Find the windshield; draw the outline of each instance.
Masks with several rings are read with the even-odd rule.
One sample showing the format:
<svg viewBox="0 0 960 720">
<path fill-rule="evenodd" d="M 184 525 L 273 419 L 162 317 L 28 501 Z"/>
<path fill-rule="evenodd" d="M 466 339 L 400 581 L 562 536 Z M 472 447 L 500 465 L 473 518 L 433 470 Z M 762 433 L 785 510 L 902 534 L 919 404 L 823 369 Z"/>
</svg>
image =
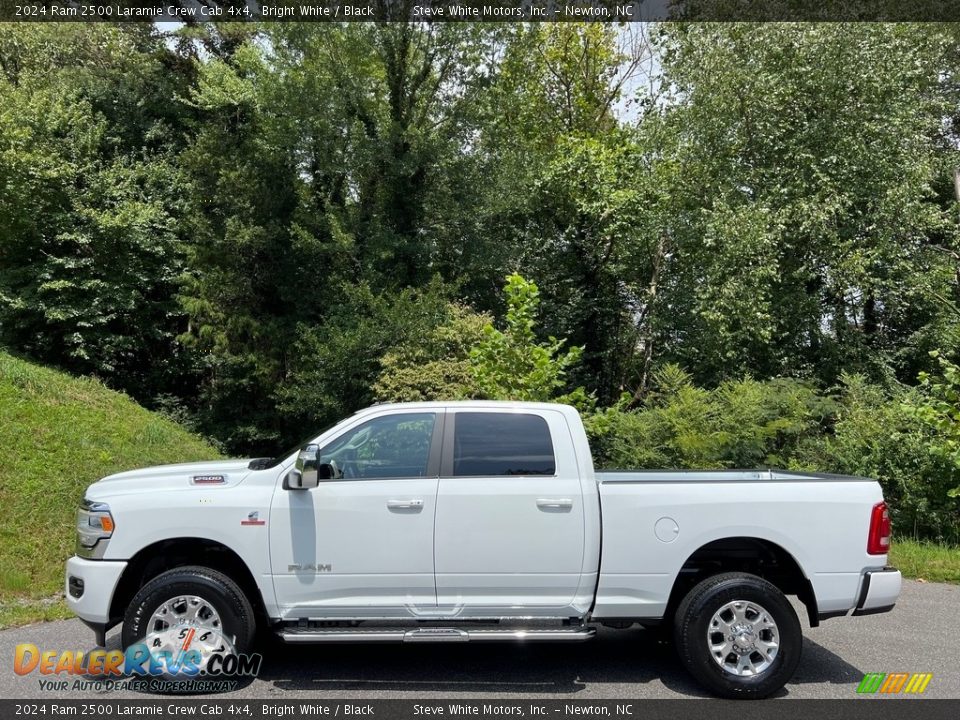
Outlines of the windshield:
<svg viewBox="0 0 960 720">
<path fill-rule="evenodd" d="M 256 458 L 250 461 L 248 467 L 252 470 L 259 470 L 272 468 L 278 465 L 285 459 L 308 443 L 309 441 L 322 435 L 334 427 L 336 423 L 327 426 L 322 430 L 312 433 L 282 453 L 272 458 Z"/>
</svg>

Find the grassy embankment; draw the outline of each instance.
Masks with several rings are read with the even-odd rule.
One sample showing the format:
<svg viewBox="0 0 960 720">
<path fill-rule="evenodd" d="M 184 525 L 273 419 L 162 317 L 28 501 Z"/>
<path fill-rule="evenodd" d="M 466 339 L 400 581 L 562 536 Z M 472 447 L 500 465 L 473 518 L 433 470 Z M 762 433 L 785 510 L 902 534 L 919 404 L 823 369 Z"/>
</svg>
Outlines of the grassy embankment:
<svg viewBox="0 0 960 720">
<path fill-rule="evenodd" d="M 145 410 L 128 397 L 108 389 L 92 379 L 74 377 L 30 363 L 0 352 L 0 561 L 0 628 L 69 615 L 62 600 L 63 562 L 73 553 L 75 512 L 87 485 L 108 474 L 148 465 L 217 458 L 216 450 L 168 419 Z"/>
</svg>

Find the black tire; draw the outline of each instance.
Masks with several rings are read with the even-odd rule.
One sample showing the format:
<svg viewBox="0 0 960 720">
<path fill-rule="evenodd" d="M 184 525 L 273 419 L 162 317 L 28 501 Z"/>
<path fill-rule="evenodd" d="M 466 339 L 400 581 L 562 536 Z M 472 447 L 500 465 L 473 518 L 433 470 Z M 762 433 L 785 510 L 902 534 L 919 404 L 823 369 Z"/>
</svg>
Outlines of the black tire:
<svg viewBox="0 0 960 720">
<path fill-rule="evenodd" d="M 222 635 L 231 643 L 233 652 L 246 653 L 252 647 L 256 631 L 256 618 L 251 603 L 242 590 L 230 577 L 218 571 L 202 566 L 184 566 L 164 572 L 146 583 L 136 594 L 130 603 L 125 614 L 121 637 L 122 647 L 127 648 L 143 640 L 149 631 L 147 626 L 153 613 L 165 602 L 180 595 L 191 595 L 200 597 L 214 608 L 220 618 Z"/>
<path fill-rule="evenodd" d="M 684 666 L 698 681 L 716 695 L 731 699 L 756 699 L 768 697 L 783 687 L 793 675 L 799 663 L 802 649 L 802 632 L 797 615 L 787 599 L 776 586 L 761 578 L 747 573 L 724 573 L 706 579 L 691 589 L 678 606 L 674 623 L 674 642 Z M 715 615 L 724 605 L 738 600 L 755 603 L 768 613 L 776 624 L 779 646 L 773 660 L 766 668 L 754 675 L 738 675 L 721 667 L 708 645 L 708 630 Z M 764 656 L 760 654 L 751 656 L 762 661 Z"/>
</svg>

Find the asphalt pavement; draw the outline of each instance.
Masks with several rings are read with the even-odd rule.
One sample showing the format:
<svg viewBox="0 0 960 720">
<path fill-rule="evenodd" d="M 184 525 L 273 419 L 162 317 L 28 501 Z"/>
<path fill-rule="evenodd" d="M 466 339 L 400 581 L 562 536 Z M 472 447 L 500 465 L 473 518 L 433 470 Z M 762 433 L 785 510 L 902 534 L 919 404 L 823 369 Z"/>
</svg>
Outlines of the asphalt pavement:
<svg viewBox="0 0 960 720">
<path fill-rule="evenodd" d="M 636 628 L 627 630 L 601 629 L 595 640 L 580 644 L 534 644 L 340 645 L 288 646 L 273 642 L 262 648 L 264 663 L 259 677 L 237 690 L 217 696 L 226 699 L 339 699 L 532 698 L 566 700 L 708 697 L 686 673 L 668 644 L 658 643 L 651 632 Z M 906 581 L 898 604 L 892 612 L 875 616 L 830 619 L 817 628 L 806 628 L 806 613 L 801 613 L 805 637 L 802 661 L 796 675 L 779 696 L 786 698 L 852 698 L 864 674 L 876 672 L 934 673 L 924 695 L 933 698 L 960 698 L 960 586 Z M 39 680 L 55 678 L 34 672 L 20 677 L 12 671 L 16 644 L 32 643 L 42 650 L 92 650 L 92 633 L 76 619 L 0 631 L 0 697 L 16 699 L 90 698 L 143 699 L 144 695 L 133 691 L 73 690 L 40 690 Z M 119 647 L 116 630 L 108 638 L 108 647 Z"/>
</svg>

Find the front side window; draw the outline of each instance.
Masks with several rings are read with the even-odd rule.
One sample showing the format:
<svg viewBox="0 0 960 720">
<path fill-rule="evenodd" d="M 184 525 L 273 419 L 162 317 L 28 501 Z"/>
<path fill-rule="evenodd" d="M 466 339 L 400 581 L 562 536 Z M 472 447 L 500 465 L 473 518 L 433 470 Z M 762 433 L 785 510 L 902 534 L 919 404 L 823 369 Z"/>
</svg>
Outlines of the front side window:
<svg viewBox="0 0 960 720">
<path fill-rule="evenodd" d="M 411 413 L 384 416 L 370 420 L 346 432 L 321 450 L 319 460 L 320 464 L 328 464 L 333 468 L 334 477 L 346 479 L 399 478 L 426 477 L 435 422 L 435 413 Z"/>
<path fill-rule="evenodd" d="M 556 470 L 554 451 L 546 419 L 538 415 L 507 413 L 480 413 L 462 412 L 456 414 L 454 437 L 453 476 L 458 477 L 512 475 L 554 475 Z"/>
</svg>

